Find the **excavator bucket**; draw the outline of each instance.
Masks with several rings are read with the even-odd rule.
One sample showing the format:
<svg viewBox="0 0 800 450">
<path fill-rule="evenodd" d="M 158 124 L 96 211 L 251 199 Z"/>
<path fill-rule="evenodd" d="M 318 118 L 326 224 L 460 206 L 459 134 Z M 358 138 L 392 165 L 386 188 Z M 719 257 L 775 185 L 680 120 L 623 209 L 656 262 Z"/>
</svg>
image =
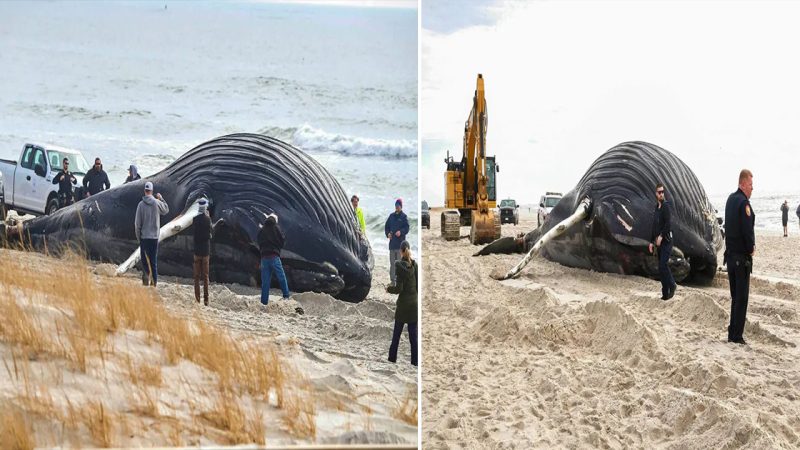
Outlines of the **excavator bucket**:
<svg viewBox="0 0 800 450">
<path fill-rule="evenodd" d="M 500 216 L 494 210 L 490 209 L 485 213 L 481 213 L 477 210 L 472 210 L 472 222 L 470 234 L 470 242 L 474 245 L 479 245 L 489 243 L 500 238 L 501 234 Z"/>
</svg>

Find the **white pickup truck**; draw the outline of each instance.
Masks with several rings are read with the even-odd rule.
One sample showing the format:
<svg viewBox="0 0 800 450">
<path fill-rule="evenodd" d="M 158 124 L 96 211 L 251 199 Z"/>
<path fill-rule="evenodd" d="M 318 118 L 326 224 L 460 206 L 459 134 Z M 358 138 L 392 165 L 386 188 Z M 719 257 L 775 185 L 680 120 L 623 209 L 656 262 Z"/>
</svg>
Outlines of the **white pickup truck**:
<svg viewBox="0 0 800 450">
<path fill-rule="evenodd" d="M 21 213 L 29 213 L 38 215 L 45 214 L 49 215 L 58 209 L 59 205 L 58 196 L 58 185 L 52 183 L 54 177 L 61 168 L 63 159 L 67 158 L 70 163 L 70 171 L 78 178 L 79 182 L 90 168 L 80 151 L 47 144 L 28 143 L 24 145 L 18 161 L 0 159 L 0 190 L 5 206 L 0 212 L 4 215 L 6 210 L 14 209 Z"/>
</svg>

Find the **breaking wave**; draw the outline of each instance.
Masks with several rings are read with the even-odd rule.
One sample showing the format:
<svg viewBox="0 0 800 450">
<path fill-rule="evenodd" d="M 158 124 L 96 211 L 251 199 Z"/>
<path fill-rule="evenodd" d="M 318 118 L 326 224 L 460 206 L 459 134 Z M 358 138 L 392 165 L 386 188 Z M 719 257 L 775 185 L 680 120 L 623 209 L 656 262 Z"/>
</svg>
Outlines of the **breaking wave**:
<svg viewBox="0 0 800 450">
<path fill-rule="evenodd" d="M 331 133 L 305 124 L 299 127 L 282 128 L 278 127 L 268 127 L 261 130 L 259 132 L 288 142 L 306 151 L 331 152 L 356 156 L 375 156 L 395 158 L 412 158 L 417 157 L 417 141 L 402 139 L 380 139 Z"/>
</svg>

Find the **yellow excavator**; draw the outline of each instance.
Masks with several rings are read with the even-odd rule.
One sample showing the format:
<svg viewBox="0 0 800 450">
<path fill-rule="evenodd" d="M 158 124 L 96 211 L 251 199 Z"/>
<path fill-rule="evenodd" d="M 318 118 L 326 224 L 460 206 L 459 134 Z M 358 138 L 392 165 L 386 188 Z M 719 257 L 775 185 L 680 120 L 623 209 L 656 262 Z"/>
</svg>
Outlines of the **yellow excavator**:
<svg viewBox="0 0 800 450">
<path fill-rule="evenodd" d="M 482 75 L 478 73 L 476 90 L 473 99 L 473 106 L 465 123 L 463 142 L 463 154 L 460 162 L 455 161 L 448 151 L 445 161 L 447 168 L 445 175 L 445 207 L 449 209 L 441 213 L 441 234 L 447 240 L 455 240 L 460 238 L 460 227 L 471 225 L 470 242 L 475 245 L 491 242 L 501 237 L 500 215 L 495 212 L 496 202 L 496 182 L 495 173 L 500 171 L 495 161 L 495 156 L 486 156 L 486 139 L 488 116 Z"/>
</svg>

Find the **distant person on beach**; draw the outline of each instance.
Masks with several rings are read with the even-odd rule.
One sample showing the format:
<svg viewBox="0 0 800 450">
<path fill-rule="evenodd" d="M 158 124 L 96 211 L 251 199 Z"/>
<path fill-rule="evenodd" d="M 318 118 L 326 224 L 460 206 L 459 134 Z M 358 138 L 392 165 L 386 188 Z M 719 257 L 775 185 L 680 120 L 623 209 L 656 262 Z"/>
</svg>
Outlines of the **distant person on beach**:
<svg viewBox="0 0 800 450">
<path fill-rule="evenodd" d="M 418 324 L 417 309 L 417 296 L 418 270 L 416 262 L 411 258 L 410 244 L 404 240 L 400 246 L 401 258 L 395 262 L 397 282 L 393 285 L 387 287 L 387 292 L 394 294 L 399 294 L 396 303 L 395 320 L 392 341 L 390 347 L 388 360 L 392 363 L 396 362 L 399 344 L 404 326 L 408 324 L 408 332 L 411 354 L 411 365 L 418 366 L 417 347 L 417 328 Z"/>
<path fill-rule="evenodd" d="M 261 257 L 261 277 L 262 286 L 261 303 L 267 306 L 269 299 L 269 293 L 271 282 L 271 275 L 274 272 L 281 288 L 284 300 L 288 300 L 290 296 L 287 279 L 282 264 L 280 257 L 280 253 L 285 243 L 285 236 L 278 224 L 278 216 L 274 213 L 267 216 L 265 221 L 262 225 L 258 235 Z"/>
<path fill-rule="evenodd" d="M 140 255 L 143 268 L 143 285 L 156 287 L 157 282 L 157 257 L 160 228 L 160 216 L 167 214 L 169 210 L 168 204 L 163 199 L 160 193 L 153 194 L 153 186 L 152 182 L 146 182 L 144 189 L 144 196 L 137 207 L 135 218 L 135 234 L 140 243 Z"/>
<path fill-rule="evenodd" d="M 85 175 L 82 183 L 87 192 L 86 196 L 96 195 L 98 193 L 111 187 L 107 173 L 103 170 L 103 166 L 100 158 L 98 156 L 95 160 L 94 165 Z"/>
<path fill-rule="evenodd" d="M 402 210 L 403 203 L 402 199 L 398 198 L 395 203 L 395 212 L 389 215 L 385 224 L 385 234 L 389 240 L 390 279 L 393 286 L 396 282 L 396 278 L 395 261 L 400 260 L 400 247 L 406 236 L 409 231 L 409 225 L 407 216 Z"/>
<path fill-rule="evenodd" d="M 798 206 L 796 210 L 796 214 L 798 218 L 798 222 L 800 226 L 800 204 L 798 204 Z"/>
<path fill-rule="evenodd" d="M 125 184 L 141 179 L 141 176 L 139 175 L 137 166 L 134 165 L 130 165 L 128 171 L 128 176 L 125 181 L 124 184 Z"/>
<path fill-rule="evenodd" d="M 728 329 L 728 342 L 742 344 L 746 343 L 743 337 L 749 293 L 750 274 L 752 273 L 753 257 L 755 250 L 755 237 L 754 232 L 755 214 L 749 202 L 753 188 L 753 175 L 749 170 L 743 169 L 739 176 L 739 188 L 729 196 L 726 205 L 725 218 L 726 230 L 724 259 L 727 269 L 732 300 L 731 305 L 730 323 Z"/>
<path fill-rule="evenodd" d="M 362 234 L 366 235 L 366 226 L 363 211 L 361 207 L 359 207 L 359 198 L 356 194 L 351 197 L 351 202 L 353 206 L 355 214 Z"/>
<path fill-rule="evenodd" d="M 200 214 L 193 219 L 194 239 L 194 250 L 193 267 L 194 289 L 196 301 L 200 304 L 200 283 L 202 280 L 203 286 L 203 302 L 207 307 L 209 303 L 209 296 L 208 292 L 209 278 L 210 243 L 212 236 L 212 228 L 210 215 L 207 208 L 208 204 L 206 199 L 199 200 L 199 210 Z"/>
<path fill-rule="evenodd" d="M 784 233 L 784 237 L 788 237 L 788 215 L 789 209 L 788 200 L 785 200 L 784 204 L 781 205 L 782 218 L 782 222 Z"/>
<path fill-rule="evenodd" d="M 658 248 L 659 271 L 662 288 L 662 300 L 668 300 L 673 297 L 676 289 L 676 284 L 670 270 L 668 264 L 673 245 L 672 242 L 673 239 L 671 227 L 671 210 L 672 206 L 670 202 L 666 200 L 665 187 L 661 182 L 656 185 L 656 198 L 657 202 L 653 214 L 653 220 L 651 236 L 651 242 L 649 246 L 650 253 L 654 253 L 655 249 Z"/>
<path fill-rule="evenodd" d="M 77 184 L 77 179 L 69 170 L 69 162 L 68 158 L 64 158 L 62 162 L 62 168 L 53 179 L 52 183 L 59 185 L 58 195 L 59 199 L 59 209 L 74 203 L 73 186 Z"/>
</svg>

